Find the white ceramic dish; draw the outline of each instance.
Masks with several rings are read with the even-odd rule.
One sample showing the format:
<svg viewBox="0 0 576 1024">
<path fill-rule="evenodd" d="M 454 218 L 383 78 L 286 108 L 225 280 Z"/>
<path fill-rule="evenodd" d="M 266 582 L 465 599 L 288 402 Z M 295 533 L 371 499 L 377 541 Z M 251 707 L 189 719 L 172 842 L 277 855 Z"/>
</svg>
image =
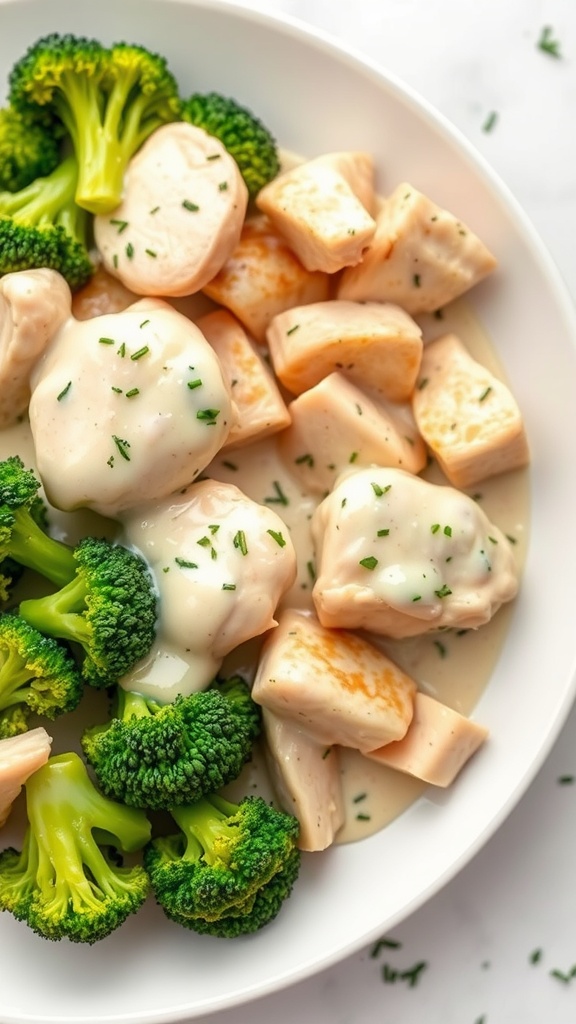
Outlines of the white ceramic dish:
<svg viewBox="0 0 576 1024">
<path fill-rule="evenodd" d="M 376 154 L 383 187 L 408 179 L 468 222 L 497 255 L 501 266 L 494 278 L 474 291 L 470 301 L 494 341 L 525 415 L 533 455 L 531 540 L 522 589 L 503 654 L 476 714 L 491 729 L 492 739 L 450 792 L 422 798 L 383 832 L 361 842 L 306 859 L 296 892 L 275 922 L 256 937 L 228 942 L 197 937 L 168 923 L 152 903 L 107 940 L 89 948 L 44 942 L 6 915 L 0 916 L 0 1019 L 3 1024 L 154 1024 L 182 1021 L 248 1001 L 310 975 L 388 931 L 453 877 L 497 829 L 531 782 L 557 736 L 574 696 L 576 648 L 572 616 L 576 601 L 576 545 L 573 541 L 574 476 L 570 470 L 576 426 L 576 318 L 554 267 L 514 199 L 460 136 L 422 101 L 378 69 L 300 27 L 209 0 L 47 0 L 0 0 L 0 83 L 11 64 L 35 38 L 54 30 L 143 43 L 166 55 L 183 88 L 226 91 L 259 112 L 285 147 L 311 155 L 339 148 L 367 148 Z"/>
</svg>

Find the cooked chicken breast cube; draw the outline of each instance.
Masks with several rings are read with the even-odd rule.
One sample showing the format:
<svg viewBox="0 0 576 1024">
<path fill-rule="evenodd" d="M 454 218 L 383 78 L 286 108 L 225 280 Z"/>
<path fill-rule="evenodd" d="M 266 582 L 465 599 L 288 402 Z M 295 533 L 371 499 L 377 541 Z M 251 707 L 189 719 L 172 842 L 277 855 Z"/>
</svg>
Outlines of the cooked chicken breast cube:
<svg viewBox="0 0 576 1024">
<path fill-rule="evenodd" d="M 422 352 L 422 331 L 412 318 L 397 306 L 385 303 L 358 303 L 339 300 L 329 300 L 290 309 L 274 317 L 266 334 L 274 369 L 282 384 L 293 394 L 298 395 L 312 387 L 332 372 L 341 371 L 358 385 L 381 393 L 389 401 L 402 402 L 409 400 L 418 375 Z"/>
<path fill-rule="evenodd" d="M 138 296 L 127 288 L 115 277 L 107 271 L 100 265 L 88 283 L 74 293 L 72 297 L 72 316 L 78 320 L 84 320 L 109 313 L 120 312 L 138 300 Z"/>
<path fill-rule="evenodd" d="M 420 383 L 413 393 L 412 406 L 420 432 L 447 478 L 457 488 L 468 488 L 487 478 L 525 466 L 529 461 L 529 448 L 521 412 L 509 388 L 491 372 L 472 358 L 462 341 L 455 334 L 448 334 L 428 344 L 424 350 L 420 372 Z"/>
<path fill-rule="evenodd" d="M 426 448 L 416 429 L 410 405 L 390 403 L 374 397 L 356 386 L 341 373 L 335 372 L 291 402 L 288 406 L 292 424 L 279 436 L 280 451 L 292 473 L 297 476 L 308 491 L 324 494 L 331 490 L 337 478 L 352 465 L 357 468 L 370 465 L 397 466 L 415 474 L 423 470 L 427 460 Z"/>
<path fill-rule="evenodd" d="M 161 299 L 142 299 L 123 311 L 81 321 L 70 318 L 58 332 L 35 369 L 31 380 L 30 421 L 35 446 L 37 467 L 50 503 L 65 512 L 87 507 L 111 519 L 146 500 L 159 499 L 190 483 L 198 476 L 224 444 L 237 414 L 216 353 L 196 326 Z"/>
<path fill-rule="evenodd" d="M 198 319 L 196 323 L 216 353 L 234 399 L 237 411 L 237 419 L 230 432 L 222 450 L 235 448 L 278 432 L 290 425 L 290 415 L 271 370 L 237 319 L 228 311 L 218 310 Z"/>
<path fill-rule="evenodd" d="M 344 271 L 338 287 L 338 297 L 358 301 L 395 302 L 412 315 L 435 311 L 466 292 L 490 273 L 496 266 L 495 258 L 478 237 L 453 214 L 442 208 L 408 183 L 402 183 L 382 203 L 377 216 L 377 228 L 370 248 L 358 266 Z"/>
<path fill-rule="evenodd" d="M 179 692 L 205 689 L 220 667 L 224 656 L 244 642 L 276 626 L 275 611 L 283 595 L 293 584 L 296 574 L 296 556 L 289 532 L 274 511 L 250 499 L 235 486 L 211 480 L 203 480 L 161 502 L 142 505 L 123 518 L 124 538 L 141 552 L 153 570 L 159 592 L 159 613 L 158 632 L 161 643 L 185 653 L 191 665 L 187 677 L 178 681 Z M 156 675 L 149 672 L 152 655 L 123 685 L 133 689 L 156 693 Z M 177 696 L 159 681 L 163 701 Z"/>
<path fill-rule="evenodd" d="M 418 692 L 415 699 L 413 719 L 404 738 L 368 753 L 369 759 L 413 776 L 435 786 L 446 787 L 452 783 L 466 763 L 485 741 L 489 735 L 486 728 L 426 694 Z"/>
<path fill-rule="evenodd" d="M 290 719 L 319 742 L 328 746 L 336 744 L 365 752 L 404 736 L 412 719 L 415 682 L 375 646 L 351 632 L 324 628 L 313 615 L 287 609 L 280 615 L 277 629 L 266 639 L 256 673 L 252 692 L 253 700 L 277 715 Z"/>
<path fill-rule="evenodd" d="M 186 296 L 200 290 L 222 267 L 237 245 L 247 208 L 248 192 L 236 163 L 219 140 L 197 127 L 184 122 L 175 122 L 162 126 L 152 133 L 129 163 L 125 177 L 124 199 L 112 214 L 99 215 L 94 218 L 95 241 L 106 270 L 137 295 Z"/>
<path fill-rule="evenodd" d="M 30 396 L 30 374 L 49 343 L 62 325 L 70 316 L 72 298 L 69 286 L 62 276 L 54 270 L 43 268 L 5 274 L 0 281 L 0 430 L 12 424 L 26 411 Z"/>
<path fill-rule="evenodd" d="M 511 543 L 471 497 L 447 485 L 434 484 L 399 469 L 374 467 L 346 474 L 315 511 L 311 524 L 317 558 L 317 576 L 312 595 L 319 619 L 325 627 L 366 630 L 397 639 L 447 627 L 476 628 L 488 622 L 501 606 L 517 594 L 519 575 Z"/>
<path fill-rule="evenodd" d="M 51 752 L 52 739 L 43 727 L 38 727 L 16 736 L 0 740 L 0 828 L 5 824 L 14 803 L 27 779 L 48 760 Z"/>
<path fill-rule="evenodd" d="M 256 200 L 257 207 L 269 217 L 273 224 L 283 236 L 307 270 L 334 273 L 344 268 L 358 264 L 373 239 L 376 224 L 372 214 L 375 202 L 374 185 L 374 165 L 372 156 L 365 152 L 334 152 L 302 163 L 278 176 L 260 191 Z"/>
<path fill-rule="evenodd" d="M 263 726 L 267 766 L 278 801 L 284 810 L 297 818 L 300 826 L 298 845 L 301 850 L 312 852 L 321 851 L 331 846 L 345 819 L 345 811 L 338 748 L 320 744 L 293 721 L 263 708 Z"/>
<path fill-rule="evenodd" d="M 281 235 L 265 215 L 257 214 L 247 218 L 243 226 L 239 242 L 221 269 L 204 287 L 204 294 L 217 303 L 227 308 L 238 318 L 252 338 L 260 344 L 266 342 L 266 330 L 274 315 L 292 307 L 325 300 L 329 297 L 330 279 L 327 274 L 306 269 Z"/>
</svg>

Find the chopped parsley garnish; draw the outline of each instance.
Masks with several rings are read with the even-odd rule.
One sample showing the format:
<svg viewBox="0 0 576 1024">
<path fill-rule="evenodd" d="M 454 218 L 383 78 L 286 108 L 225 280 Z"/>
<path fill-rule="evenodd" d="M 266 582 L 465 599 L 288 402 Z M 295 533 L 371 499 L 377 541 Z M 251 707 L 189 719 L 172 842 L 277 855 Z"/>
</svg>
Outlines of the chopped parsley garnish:
<svg viewBox="0 0 576 1024">
<path fill-rule="evenodd" d="M 421 283 L 421 276 L 418 274 L 414 274 L 413 277 L 413 283 L 415 287 L 420 287 Z"/>
<path fill-rule="evenodd" d="M 434 591 L 435 595 L 439 598 L 444 598 L 448 596 L 453 593 L 447 584 L 443 584 L 442 587 Z"/>
<path fill-rule="evenodd" d="M 559 41 L 554 39 L 552 36 L 552 30 L 551 26 L 545 26 L 542 30 L 537 45 L 540 50 L 553 57 L 559 59 L 561 58 L 560 46 Z"/>
<path fill-rule="evenodd" d="M 120 234 L 128 227 L 128 221 L 119 219 L 112 218 L 109 222 L 112 225 L 117 227 L 117 233 Z"/>
<path fill-rule="evenodd" d="M 236 549 L 240 550 L 241 554 L 244 556 L 248 554 L 248 550 L 245 533 L 243 530 L 238 530 L 233 539 L 233 544 Z"/>
<path fill-rule="evenodd" d="M 185 209 L 191 212 L 196 212 L 200 209 L 198 205 L 189 200 L 183 200 L 182 205 Z"/>
<path fill-rule="evenodd" d="M 142 347 L 130 356 L 132 361 L 136 361 L 148 354 L 150 350 L 148 345 Z"/>
<path fill-rule="evenodd" d="M 187 387 L 192 390 L 193 390 L 201 386 L 202 386 L 203 381 L 199 378 L 196 379 L 188 382 L 187 383 Z"/>
<path fill-rule="evenodd" d="M 371 482 L 371 486 L 376 496 L 380 497 L 386 494 L 391 488 L 390 484 L 383 487 L 376 482 Z"/>
<path fill-rule="evenodd" d="M 295 324 L 290 328 L 286 331 L 286 335 L 288 336 L 292 334 L 299 329 L 300 324 Z"/>
<path fill-rule="evenodd" d="M 147 320 L 142 321 L 139 326 L 140 328 L 140 329 L 150 323 L 150 319 L 145 319 Z"/>
<path fill-rule="evenodd" d="M 306 464 L 310 467 L 314 467 L 314 460 L 312 454 L 307 453 L 298 457 L 293 461 L 298 465 L 302 464 Z"/>
<path fill-rule="evenodd" d="M 358 456 L 358 451 L 353 451 L 355 452 L 352 452 L 349 458 L 349 463 L 353 463 L 357 460 Z"/>
<path fill-rule="evenodd" d="M 494 128 L 496 124 L 498 119 L 498 115 L 496 111 L 491 111 L 488 115 L 484 122 L 482 126 L 482 130 L 488 134 Z"/>
<path fill-rule="evenodd" d="M 115 339 L 107 337 L 101 337 L 97 340 L 99 340 L 99 344 L 110 345 L 116 344 L 115 343 Z"/>
<path fill-rule="evenodd" d="M 382 528 L 377 531 L 377 536 L 380 537 L 388 536 L 390 533 L 390 529 L 388 528 Z"/>
<path fill-rule="evenodd" d="M 125 397 L 127 398 L 131 398 L 137 396 L 140 392 L 139 388 L 135 387 L 129 390 L 125 393 Z"/>
<path fill-rule="evenodd" d="M 151 249 L 147 248 L 146 247 L 145 252 L 145 253 L 152 258 L 157 258 L 157 252 Z"/>
<path fill-rule="evenodd" d="M 130 443 L 126 440 L 119 437 L 113 434 L 112 438 L 117 449 L 122 458 L 126 461 L 130 461 L 130 456 L 128 450 L 130 447 Z"/>
<path fill-rule="evenodd" d="M 228 181 L 224 181 L 218 184 L 219 191 L 226 191 L 228 188 Z"/>
<path fill-rule="evenodd" d="M 280 504 L 284 506 L 288 506 L 289 502 L 278 481 L 273 481 L 272 485 L 276 496 L 269 496 L 264 498 L 264 502 L 268 504 Z"/>
<path fill-rule="evenodd" d="M 378 559 L 373 556 L 367 556 L 359 561 L 359 565 L 371 571 L 375 569 L 378 563 Z"/>
<path fill-rule="evenodd" d="M 268 528 L 267 532 L 280 547 L 282 548 L 286 545 L 286 541 L 282 533 Z"/>
<path fill-rule="evenodd" d="M 224 583 L 222 586 L 222 590 L 228 591 L 232 591 L 236 590 L 236 584 L 230 583 Z"/>
<path fill-rule="evenodd" d="M 479 398 L 479 402 L 483 402 L 486 399 L 493 389 L 492 390 L 492 386 L 488 385 L 483 391 L 480 395 Z"/>
<path fill-rule="evenodd" d="M 68 382 L 62 390 L 57 396 L 57 401 L 61 401 L 68 393 L 70 390 L 72 385 L 72 381 L 68 381 Z"/>
<path fill-rule="evenodd" d="M 125 250 L 128 259 L 132 259 L 134 255 L 134 247 L 132 243 L 128 243 Z"/>
<path fill-rule="evenodd" d="M 191 561 L 181 557 L 175 557 L 174 561 L 178 566 L 182 568 L 193 569 L 198 569 L 198 564 Z"/>
<path fill-rule="evenodd" d="M 220 413 L 219 409 L 208 408 L 203 410 L 198 410 L 196 416 L 197 419 L 206 423 L 206 425 L 216 425 L 217 418 Z"/>
</svg>

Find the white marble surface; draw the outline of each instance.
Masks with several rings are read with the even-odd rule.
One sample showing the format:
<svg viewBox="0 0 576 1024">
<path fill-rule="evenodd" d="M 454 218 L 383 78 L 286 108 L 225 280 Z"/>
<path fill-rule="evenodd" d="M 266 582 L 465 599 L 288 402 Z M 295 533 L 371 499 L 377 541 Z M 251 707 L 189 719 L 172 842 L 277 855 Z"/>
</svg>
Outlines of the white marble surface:
<svg viewBox="0 0 576 1024">
<path fill-rule="evenodd" d="M 540 775 L 509 819 L 476 858 L 435 898 L 392 932 L 398 947 L 362 951 L 308 981 L 232 1011 L 220 1012 L 205 1019 L 214 1024 L 293 1024 L 293 1020 L 328 1024 L 576 1024 L 576 714 L 574 710 Z M 576 4 L 571 0 L 346 0 L 249 0 L 245 5 L 276 14 L 286 14 L 330 33 L 407 81 L 447 116 L 490 161 L 527 211 L 552 254 L 572 294 L 576 293 Z M 559 48 L 559 58 L 542 51 L 537 43 L 546 25 Z M 424 961 L 415 987 L 396 975 Z M 497 115 L 491 132 L 484 128 L 491 111 Z"/>
</svg>

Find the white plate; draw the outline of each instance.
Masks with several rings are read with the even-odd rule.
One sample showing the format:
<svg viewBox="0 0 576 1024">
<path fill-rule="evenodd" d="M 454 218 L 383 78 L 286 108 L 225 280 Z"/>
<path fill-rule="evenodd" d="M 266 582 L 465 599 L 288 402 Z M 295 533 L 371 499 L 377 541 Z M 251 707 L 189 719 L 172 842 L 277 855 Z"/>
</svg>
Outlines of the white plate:
<svg viewBox="0 0 576 1024">
<path fill-rule="evenodd" d="M 542 245 L 513 198 L 469 145 L 421 99 L 373 66 L 299 26 L 208 0 L 204 3 L 171 0 L 0 0 L 0 75 L 39 36 L 53 30 L 95 36 L 106 42 L 124 39 L 145 44 L 167 55 L 184 91 L 215 89 L 233 95 L 259 113 L 286 147 L 311 155 L 334 149 L 365 148 L 376 153 L 383 188 L 407 179 L 450 209 L 476 230 L 499 258 L 500 268 L 494 278 L 474 291 L 470 301 L 494 341 L 526 418 L 533 458 L 531 539 L 523 584 L 503 654 L 476 714 L 491 729 L 492 739 L 449 793 L 421 799 L 384 831 L 365 841 L 306 858 L 297 891 L 274 923 L 255 937 L 228 942 L 198 937 L 169 923 L 152 903 L 108 939 L 90 948 L 42 941 L 5 914 L 0 917 L 0 1020 L 5 1024 L 36 1021 L 45 1024 L 141 1024 L 181 1021 L 240 1003 L 295 982 L 349 954 L 385 932 L 429 898 L 464 866 L 501 824 L 526 789 L 551 748 L 573 700 L 575 673 L 576 544 L 574 540 L 575 476 L 571 469 L 576 431 L 576 323 L 572 306 Z"/>
</svg>

